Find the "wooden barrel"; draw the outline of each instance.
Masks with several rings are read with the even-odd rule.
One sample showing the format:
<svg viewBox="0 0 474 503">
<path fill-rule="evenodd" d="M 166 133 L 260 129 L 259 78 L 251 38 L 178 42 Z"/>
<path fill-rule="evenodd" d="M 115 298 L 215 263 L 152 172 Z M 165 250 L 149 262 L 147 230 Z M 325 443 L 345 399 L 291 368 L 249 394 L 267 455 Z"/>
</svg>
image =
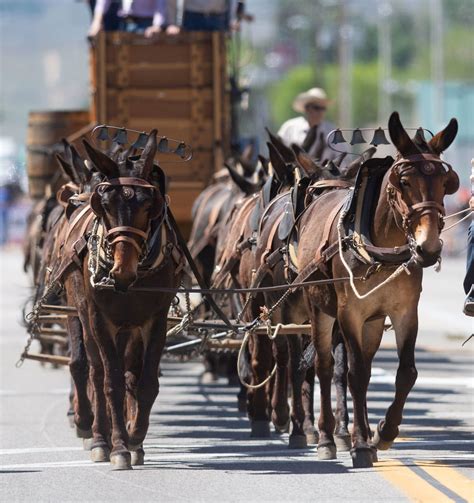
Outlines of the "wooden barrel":
<svg viewBox="0 0 474 503">
<path fill-rule="evenodd" d="M 27 136 L 27 171 L 29 183 L 29 193 L 31 198 L 36 199 L 42 198 L 45 194 L 46 185 L 53 180 L 53 177 L 60 169 L 54 156 L 54 146 L 63 138 L 67 137 L 90 123 L 90 110 L 72 110 L 70 111 L 38 111 L 30 112 L 29 116 Z M 58 180 L 59 185 L 63 180 Z"/>
</svg>

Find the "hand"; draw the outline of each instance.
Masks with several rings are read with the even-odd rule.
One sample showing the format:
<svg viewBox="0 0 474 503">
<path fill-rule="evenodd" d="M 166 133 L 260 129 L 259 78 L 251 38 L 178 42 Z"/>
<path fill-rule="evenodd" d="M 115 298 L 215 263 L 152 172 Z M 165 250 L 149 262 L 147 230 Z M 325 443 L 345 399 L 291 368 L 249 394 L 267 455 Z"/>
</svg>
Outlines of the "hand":
<svg viewBox="0 0 474 503">
<path fill-rule="evenodd" d="M 151 38 L 156 35 L 163 31 L 162 30 L 160 26 L 150 26 L 145 30 L 144 35 L 147 38 Z"/>
<path fill-rule="evenodd" d="M 473 209 L 474 211 L 474 196 L 472 196 L 469 201 L 469 205 L 472 211 Z"/>
<path fill-rule="evenodd" d="M 169 25 L 166 30 L 166 33 L 169 35 L 175 35 L 179 34 L 181 30 L 179 26 L 173 25 Z"/>
<path fill-rule="evenodd" d="M 230 23 L 230 27 L 231 31 L 238 32 L 240 31 L 241 27 L 241 22 L 237 20 L 235 20 Z"/>
</svg>

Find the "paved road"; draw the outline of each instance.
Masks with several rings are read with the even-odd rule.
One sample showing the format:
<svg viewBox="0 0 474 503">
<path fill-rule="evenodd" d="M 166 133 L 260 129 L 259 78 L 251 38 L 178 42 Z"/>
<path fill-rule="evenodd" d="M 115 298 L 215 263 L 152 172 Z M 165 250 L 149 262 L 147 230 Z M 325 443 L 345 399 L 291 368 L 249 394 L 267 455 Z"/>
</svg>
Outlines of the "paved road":
<svg viewBox="0 0 474 503">
<path fill-rule="evenodd" d="M 0 497 L 2 501 L 275 501 L 474 501 L 473 441 L 474 407 L 473 343 L 461 350 L 460 343 L 472 329 L 471 323 L 460 315 L 462 292 L 458 292 L 463 266 L 462 261 L 446 261 L 444 271 L 439 275 L 428 271 L 421 310 L 420 346 L 417 352 L 419 379 L 409 398 L 400 439 L 390 451 L 379 454 L 380 462 L 371 470 L 354 470 L 348 453 L 340 453 L 337 461 L 317 462 L 315 450 L 288 451 L 286 435 L 259 441 L 248 439 L 248 420 L 236 412 L 235 388 L 228 387 L 224 381 L 211 385 L 201 385 L 199 378 L 203 366 L 198 362 L 165 362 L 161 393 L 153 410 L 150 431 L 145 445 L 147 456 L 146 464 L 129 472 L 111 472 L 108 465 L 92 464 L 65 419 L 69 375 L 65 369 L 54 370 L 29 361 L 19 370 L 13 366 L 24 342 L 24 331 L 18 324 L 20 303 L 28 293 L 26 279 L 21 275 L 19 251 L 1 251 L 1 288 L 0 472 Z M 376 425 L 393 396 L 396 355 L 392 348 L 393 336 L 389 333 L 376 361 L 369 396 L 370 422 Z"/>
</svg>

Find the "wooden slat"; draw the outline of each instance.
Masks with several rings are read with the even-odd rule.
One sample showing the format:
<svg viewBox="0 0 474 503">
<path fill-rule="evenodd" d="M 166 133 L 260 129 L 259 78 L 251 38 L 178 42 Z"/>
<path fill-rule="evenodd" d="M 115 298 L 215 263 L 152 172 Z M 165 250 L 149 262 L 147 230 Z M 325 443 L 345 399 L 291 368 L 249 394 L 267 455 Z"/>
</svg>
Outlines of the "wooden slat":
<svg viewBox="0 0 474 503">
<path fill-rule="evenodd" d="M 36 353 L 31 353 L 22 356 L 26 359 L 48 363 L 56 364 L 61 365 L 69 365 L 71 359 L 68 357 L 56 355 L 47 355 Z"/>
</svg>

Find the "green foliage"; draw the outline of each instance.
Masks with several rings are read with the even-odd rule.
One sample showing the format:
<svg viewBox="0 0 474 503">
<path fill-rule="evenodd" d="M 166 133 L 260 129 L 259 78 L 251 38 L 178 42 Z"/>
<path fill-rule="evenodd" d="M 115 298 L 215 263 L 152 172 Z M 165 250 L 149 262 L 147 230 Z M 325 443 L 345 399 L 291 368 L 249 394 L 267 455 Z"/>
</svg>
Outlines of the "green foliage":
<svg viewBox="0 0 474 503">
<path fill-rule="evenodd" d="M 292 68 L 283 79 L 271 87 L 269 92 L 273 123 L 278 127 L 286 120 L 296 115 L 292 108 L 292 103 L 297 94 L 315 86 L 322 86 L 333 101 L 328 111 L 328 119 L 337 122 L 339 108 L 337 101 L 339 86 L 339 69 L 337 65 L 325 65 L 324 73 L 316 73 L 311 65 L 302 65 Z M 378 66 L 376 62 L 354 64 L 352 85 L 353 99 L 353 107 L 352 114 L 354 123 L 359 127 L 377 120 Z"/>
<path fill-rule="evenodd" d="M 296 95 L 316 85 L 316 75 L 313 67 L 309 65 L 302 65 L 291 68 L 287 75 L 271 87 L 269 94 L 273 123 L 279 127 L 284 121 L 296 115 L 292 108 L 292 103 Z"/>
</svg>

